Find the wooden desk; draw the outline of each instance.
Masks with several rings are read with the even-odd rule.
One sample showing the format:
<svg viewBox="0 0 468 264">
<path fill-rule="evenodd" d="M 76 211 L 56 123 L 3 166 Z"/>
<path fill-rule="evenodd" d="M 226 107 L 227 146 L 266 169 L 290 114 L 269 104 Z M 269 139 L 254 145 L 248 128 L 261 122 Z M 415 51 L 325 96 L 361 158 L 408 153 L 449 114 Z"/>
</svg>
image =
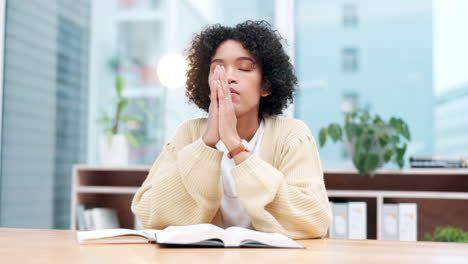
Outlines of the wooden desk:
<svg viewBox="0 0 468 264">
<path fill-rule="evenodd" d="M 412 242 L 402 242 L 367 240 L 342 240 L 332 239 L 310 240 L 298 240 L 308 249 L 265 249 L 231 248 L 227 249 L 219 248 L 164 248 L 154 244 L 132 244 L 120 245 L 116 244 L 100 245 L 79 245 L 76 239 L 76 231 L 65 230 L 10 229 L 0 228 L 0 263 L 143 263 L 180 263 L 184 264 L 199 263 L 279 263 L 283 264 L 294 263 L 380 263 L 464 263 L 468 263 L 468 244 L 456 243 Z"/>
</svg>

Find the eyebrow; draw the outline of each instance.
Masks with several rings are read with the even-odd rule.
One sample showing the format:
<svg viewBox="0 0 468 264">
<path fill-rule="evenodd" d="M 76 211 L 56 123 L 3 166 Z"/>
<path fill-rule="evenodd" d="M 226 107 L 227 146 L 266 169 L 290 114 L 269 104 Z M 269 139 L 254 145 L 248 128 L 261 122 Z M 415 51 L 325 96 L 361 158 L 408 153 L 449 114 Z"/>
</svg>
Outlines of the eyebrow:
<svg viewBox="0 0 468 264">
<path fill-rule="evenodd" d="M 249 57 L 240 57 L 236 59 L 236 61 L 245 60 L 251 61 L 252 63 L 256 64 L 255 60 Z M 224 62 L 224 60 L 222 59 L 213 59 L 210 64 L 212 64 L 218 62 Z"/>
</svg>

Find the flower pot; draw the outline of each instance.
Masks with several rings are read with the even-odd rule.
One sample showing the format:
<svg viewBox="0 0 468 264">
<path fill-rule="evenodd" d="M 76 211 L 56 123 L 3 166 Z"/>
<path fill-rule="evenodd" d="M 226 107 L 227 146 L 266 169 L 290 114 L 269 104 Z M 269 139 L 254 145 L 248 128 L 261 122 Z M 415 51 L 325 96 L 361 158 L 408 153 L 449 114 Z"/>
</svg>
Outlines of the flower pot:
<svg viewBox="0 0 468 264">
<path fill-rule="evenodd" d="M 119 166 L 128 165 L 129 157 L 129 145 L 127 139 L 124 135 L 113 135 L 111 144 L 109 144 L 109 140 L 107 135 L 102 135 L 99 139 L 100 163 L 103 165 L 117 165 Z"/>
</svg>

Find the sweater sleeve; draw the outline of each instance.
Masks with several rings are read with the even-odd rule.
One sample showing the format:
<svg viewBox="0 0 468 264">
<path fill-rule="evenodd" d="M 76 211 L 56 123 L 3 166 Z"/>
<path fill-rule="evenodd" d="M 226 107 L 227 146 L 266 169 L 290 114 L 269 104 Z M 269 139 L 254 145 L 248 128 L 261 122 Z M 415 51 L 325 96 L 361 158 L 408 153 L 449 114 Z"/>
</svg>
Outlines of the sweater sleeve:
<svg viewBox="0 0 468 264">
<path fill-rule="evenodd" d="M 165 145 L 162 152 L 152 166 L 147 177 L 133 198 L 131 206 L 132 212 L 138 217 L 144 228 L 161 229 L 171 225 L 186 225 L 202 223 L 210 223 L 218 210 L 221 196 L 220 189 L 220 171 L 222 152 L 205 145 L 201 138 L 190 143 L 190 126 L 185 123 L 179 127 L 173 139 Z"/>
<path fill-rule="evenodd" d="M 316 144 L 310 133 L 301 135 L 289 141 L 284 147 L 278 169 L 254 154 L 231 170 L 235 181 L 239 199 L 250 216 L 254 227 L 258 231 L 282 233 L 294 239 L 323 237 L 326 233 L 331 221 L 331 211 L 324 183 L 322 170 Z"/>
</svg>

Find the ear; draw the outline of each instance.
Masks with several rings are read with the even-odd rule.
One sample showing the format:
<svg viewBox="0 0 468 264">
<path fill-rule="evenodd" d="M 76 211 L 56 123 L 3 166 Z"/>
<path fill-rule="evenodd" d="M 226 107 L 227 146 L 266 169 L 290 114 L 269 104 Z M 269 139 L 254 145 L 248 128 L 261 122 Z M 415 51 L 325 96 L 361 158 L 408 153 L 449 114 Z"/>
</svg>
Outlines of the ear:
<svg viewBox="0 0 468 264">
<path fill-rule="evenodd" d="M 261 92 L 261 96 L 264 97 L 265 97 L 271 94 L 270 87 L 270 83 L 268 81 L 264 81 L 262 85 Z"/>
<path fill-rule="evenodd" d="M 266 92 L 263 88 L 262 91 L 261 96 L 264 97 L 265 97 L 271 94 L 271 92 L 267 91 Z"/>
</svg>

